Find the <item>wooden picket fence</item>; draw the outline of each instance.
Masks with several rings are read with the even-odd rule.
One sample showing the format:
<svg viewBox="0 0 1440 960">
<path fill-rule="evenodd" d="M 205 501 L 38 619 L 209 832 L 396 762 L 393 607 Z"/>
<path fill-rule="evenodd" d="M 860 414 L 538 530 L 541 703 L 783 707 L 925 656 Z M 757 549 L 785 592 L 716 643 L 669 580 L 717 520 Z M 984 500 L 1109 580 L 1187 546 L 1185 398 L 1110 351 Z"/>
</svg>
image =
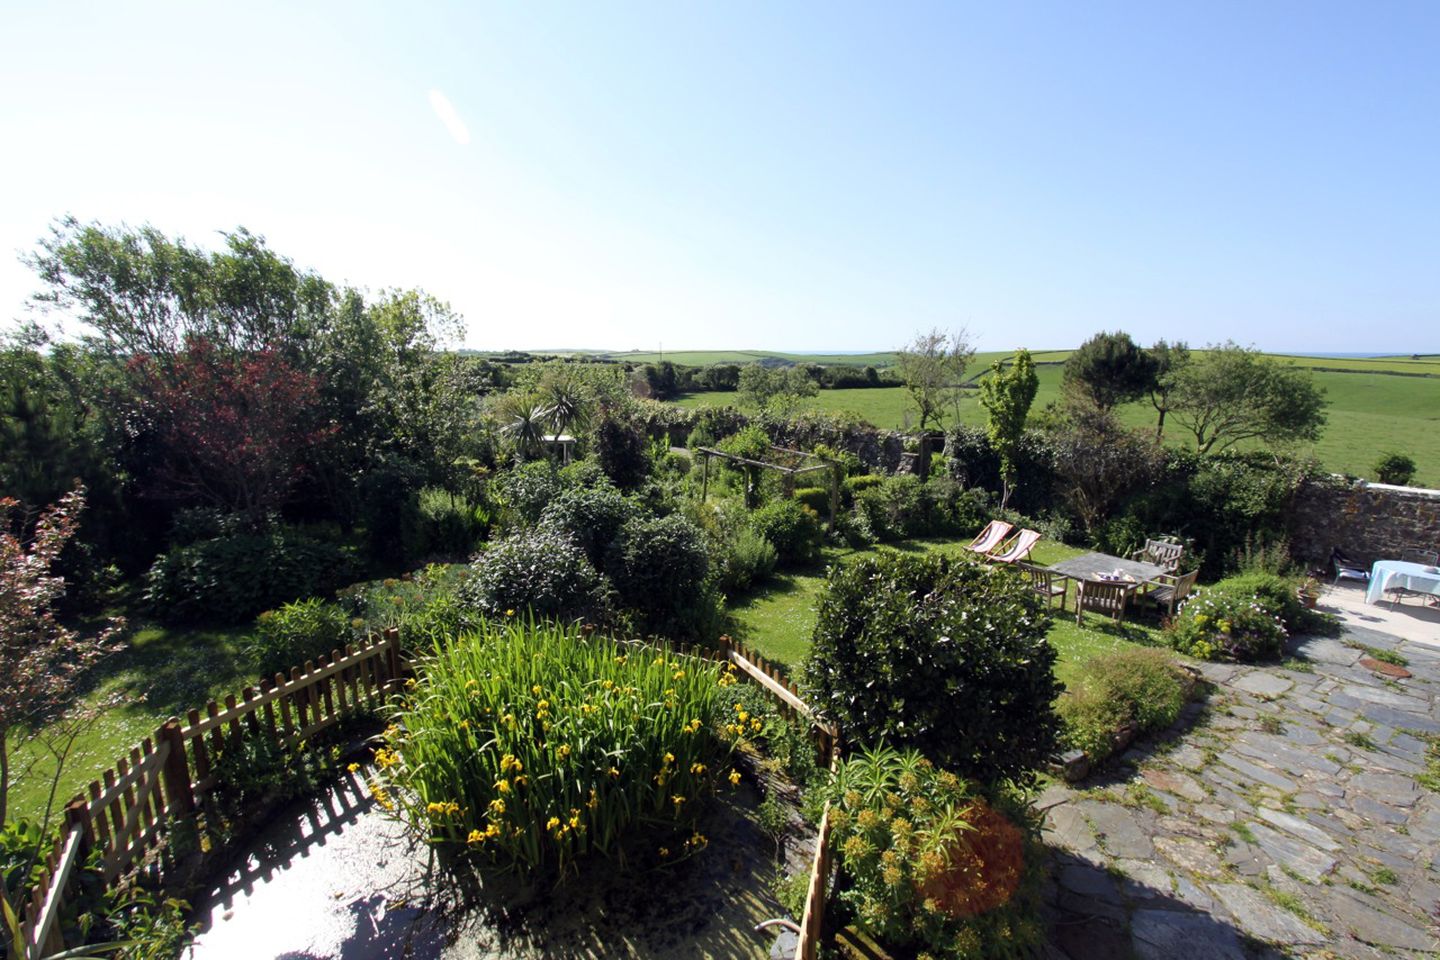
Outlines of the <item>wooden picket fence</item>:
<svg viewBox="0 0 1440 960">
<path fill-rule="evenodd" d="M 837 728 L 820 720 L 801 696 L 797 687 L 774 665 L 742 643 L 723 635 L 719 644 L 723 656 L 775 698 L 789 718 L 802 717 L 809 721 L 812 735 L 832 772 L 838 762 L 840 739 Z M 797 945 L 796 960 L 816 960 L 822 940 L 827 884 L 833 866 L 829 840 L 832 827 L 830 805 L 828 800 L 823 810 L 810 871 Z"/>
<path fill-rule="evenodd" d="M 39 881 L 24 900 L 21 924 L 29 960 L 35 960 L 66 948 L 58 917 L 76 878 L 76 867 L 97 851 L 105 886 L 113 884 L 158 844 L 173 823 L 189 820 L 222 788 L 213 769 L 217 753 L 247 735 L 267 736 L 282 747 L 295 748 L 359 710 L 380 707 L 403 680 L 404 668 L 397 631 L 391 630 L 361 646 L 333 651 L 330 657 L 292 669 L 288 677 L 278 674 L 263 689 L 245 688 L 239 699 L 227 695 L 223 706 L 211 700 L 203 710 L 189 710 L 186 724 L 173 717 L 119 760 L 66 805 L 62 831 L 46 859 Z"/>
<path fill-rule="evenodd" d="M 173 823 L 191 820 L 221 787 L 213 769 L 217 752 L 247 735 L 266 735 L 282 746 L 294 748 L 358 710 L 381 706 L 404 680 L 405 670 L 397 631 L 390 630 L 361 647 L 333 651 L 331 656 L 278 675 L 263 689 L 251 688 L 189 712 L 185 722 L 172 717 L 66 804 L 64 825 L 44 863 L 40 879 L 24 900 L 21 921 L 28 960 L 36 960 L 66 948 L 59 919 L 66 898 L 75 883 L 77 867 L 97 850 L 104 883 L 110 886 L 155 848 Z M 719 651 L 685 647 L 682 652 L 728 661 L 770 694 L 787 717 L 806 719 L 820 752 L 834 767 L 840 740 L 837 729 L 819 719 L 779 668 L 741 642 L 721 636 Z M 828 803 L 821 821 L 801 923 L 797 960 L 815 960 L 821 939 L 827 883 L 832 863 L 828 842 L 831 827 Z"/>
</svg>

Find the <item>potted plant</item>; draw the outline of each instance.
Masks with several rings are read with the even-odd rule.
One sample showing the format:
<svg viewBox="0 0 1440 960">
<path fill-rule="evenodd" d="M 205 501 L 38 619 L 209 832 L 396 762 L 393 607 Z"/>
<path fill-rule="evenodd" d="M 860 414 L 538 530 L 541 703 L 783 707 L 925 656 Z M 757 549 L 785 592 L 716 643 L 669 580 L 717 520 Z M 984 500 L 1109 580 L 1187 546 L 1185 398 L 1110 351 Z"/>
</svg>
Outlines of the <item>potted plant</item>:
<svg viewBox="0 0 1440 960">
<path fill-rule="evenodd" d="M 1297 595 L 1304 609 L 1315 609 L 1321 589 L 1320 581 L 1312 575 L 1306 578 L 1297 589 Z"/>
</svg>

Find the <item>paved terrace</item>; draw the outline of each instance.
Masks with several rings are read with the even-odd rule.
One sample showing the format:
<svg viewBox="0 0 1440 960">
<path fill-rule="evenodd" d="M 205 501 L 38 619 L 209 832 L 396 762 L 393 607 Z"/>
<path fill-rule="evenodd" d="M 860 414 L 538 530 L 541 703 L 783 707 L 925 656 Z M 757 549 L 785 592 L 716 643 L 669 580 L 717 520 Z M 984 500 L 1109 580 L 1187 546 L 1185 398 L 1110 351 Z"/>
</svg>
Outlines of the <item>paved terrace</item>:
<svg viewBox="0 0 1440 960">
<path fill-rule="evenodd" d="M 1131 750 L 1120 773 L 1092 778 L 1081 790 L 1054 786 L 1039 801 L 1048 810 L 1046 837 L 1056 853 L 1050 898 L 1055 920 L 1050 960 L 1104 960 L 1134 956 L 1147 960 L 1433 956 L 1440 944 L 1440 795 L 1416 782 L 1427 769 L 1427 736 L 1440 733 L 1440 611 L 1412 599 L 1398 607 L 1366 607 L 1360 587 L 1329 588 L 1320 604 L 1346 624 L 1340 639 L 1295 638 L 1286 667 L 1207 664 L 1203 671 L 1213 687 L 1207 702 L 1190 704 L 1177 736 Z M 1369 658 L 1364 646 L 1398 653 L 1409 662 L 1402 670 Z"/>
</svg>

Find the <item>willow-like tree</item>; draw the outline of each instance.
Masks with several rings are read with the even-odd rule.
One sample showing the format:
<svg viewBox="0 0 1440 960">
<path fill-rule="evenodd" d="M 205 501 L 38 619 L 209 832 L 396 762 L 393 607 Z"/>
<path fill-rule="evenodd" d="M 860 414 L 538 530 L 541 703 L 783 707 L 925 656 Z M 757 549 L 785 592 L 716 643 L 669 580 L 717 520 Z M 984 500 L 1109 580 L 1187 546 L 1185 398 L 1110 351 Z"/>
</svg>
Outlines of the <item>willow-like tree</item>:
<svg viewBox="0 0 1440 960">
<path fill-rule="evenodd" d="M 946 417 L 953 414 L 958 420 L 964 373 L 974 354 L 966 330 L 947 333 L 937 328 L 918 335 L 896 354 L 898 371 L 918 416 L 918 428 L 922 432 L 943 427 Z"/>
<path fill-rule="evenodd" d="M 1018 452 L 1029 411 L 1038 388 L 1038 377 L 1029 351 L 1024 348 L 1017 350 L 1008 367 L 1003 360 L 995 360 L 990 375 L 980 382 L 980 403 L 988 412 L 987 435 L 1000 461 L 1002 485 L 1001 509 L 1006 507 L 1018 478 Z"/>
</svg>

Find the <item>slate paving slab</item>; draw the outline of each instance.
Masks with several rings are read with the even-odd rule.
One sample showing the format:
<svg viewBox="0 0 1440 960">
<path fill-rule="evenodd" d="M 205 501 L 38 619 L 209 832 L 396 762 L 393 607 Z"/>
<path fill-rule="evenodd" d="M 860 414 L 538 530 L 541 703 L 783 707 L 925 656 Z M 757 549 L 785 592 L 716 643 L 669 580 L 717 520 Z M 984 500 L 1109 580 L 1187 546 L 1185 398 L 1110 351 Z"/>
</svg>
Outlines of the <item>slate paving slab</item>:
<svg viewBox="0 0 1440 960">
<path fill-rule="evenodd" d="M 1124 936 L 1134 957 L 1264 960 L 1435 956 L 1440 946 L 1440 795 L 1424 789 L 1414 778 L 1428 768 L 1427 736 L 1440 733 L 1440 648 L 1419 648 L 1406 669 L 1412 677 L 1385 677 L 1361 664 L 1361 645 L 1410 651 L 1396 639 L 1371 630 L 1351 631 L 1339 638 L 1297 638 L 1289 649 L 1313 671 L 1284 670 L 1274 665 L 1201 664 L 1201 672 L 1213 685 L 1209 710 L 1158 754 L 1139 742 L 1124 756 L 1133 766 L 1117 778 L 1154 792 L 1141 804 L 1132 790 L 1086 790 L 1063 786 L 1046 791 L 1048 841 L 1086 857 L 1057 864 L 1056 925 L 1071 931 L 1051 941 L 1050 960 L 1117 955 Z"/>
</svg>

